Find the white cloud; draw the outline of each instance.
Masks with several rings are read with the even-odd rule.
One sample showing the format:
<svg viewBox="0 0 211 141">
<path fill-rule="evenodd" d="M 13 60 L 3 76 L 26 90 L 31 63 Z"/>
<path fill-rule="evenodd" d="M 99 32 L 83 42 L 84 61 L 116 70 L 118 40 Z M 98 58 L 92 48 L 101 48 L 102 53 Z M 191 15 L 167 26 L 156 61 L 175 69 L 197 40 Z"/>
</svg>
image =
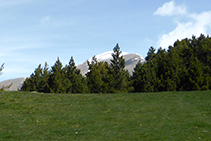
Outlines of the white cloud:
<svg viewBox="0 0 211 141">
<path fill-rule="evenodd" d="M 180 5 L 176 6 L 174 1 L 169 1 L 171 2 L 166 3 L 161 7 L 158 8 L 156 12 L 154 12 L 155 15 L 168 16 L 177 15 L 181 14 L 179 15 L 183 14 L 182 15 L 186 14 L 186 6 L 184 5 Z"/>
<path fill-rule="evenodd" d="M 191 38 L 193 34 L 195 36 L 200 36 L 200 34 L 208 34 L 208 32 L 211 28 L 211 11 L 207 12 L 205 12 L 198 14 L 191 14 L 188 16 L 190 19 L 190 21 L 185 23 L 184 23 L 177 21 L 177 25 L 176 28 L 172 31 L 166 34 L 163 34 L 161 37 L 158 41 L 159 48 L 160 47 L 166 48 L 170 45 L 174 45 L 172 44 L 178 39 L 180 40 L 186 38 Z"/>
<path fill-rule="evenodd" d="M 204 29 L 205 31 L 209 28 L 211 28 L 211 11 L 207 11 L 209 12 L 203 12 L 199 14 L 190 14 L 190 17 L 196 21 L 196 27 L 200 28 L 198 27 L 200 27 Z"/>
<path fill-rule="evenodd" d="M 192 36 L 193 24 L 192 22 L 187 22 L 189 23 L 178 23 L 176 28 L 172 31 L 167 34 L 162 35 L 158 42 L 159 46 L 160 47 L 164 48 L 168 48 L 168 46 L 173 45 L 173 44 L 177 39 L 181 40 L 180 39 Z"/>
<path fill-rule="evenodd" d="M 155 15 L 166 16 L 174 15 L 174 17 L 172 19 L 173 23 L 175 23 L 176 27 L 171 31 L 160 36 L 158 42 L 157 41 L 158 46 L 164 48 L 168 48 L 169 45 L 173 45 L 174 43 L 177 39 L 180 40 L 186 38 L 191 38 L 193 35 L 198 37 L 201 34 L 206 34 L 204 35 L 211 33 L 211 11 L 204 12 L 200 13 L 188 13 L 186 12 L 186 8 L 183 4 L 183 6 L 176 6 L 173 0 L 169 2 L 164 4 L 162 7 L 158 8 L 156 12 L 154 13 Z M 183 16 L 182 17 L 179 15 L 183 14 Z M 185 23 L 184 21 L 185 19 Z"/>
</svg>

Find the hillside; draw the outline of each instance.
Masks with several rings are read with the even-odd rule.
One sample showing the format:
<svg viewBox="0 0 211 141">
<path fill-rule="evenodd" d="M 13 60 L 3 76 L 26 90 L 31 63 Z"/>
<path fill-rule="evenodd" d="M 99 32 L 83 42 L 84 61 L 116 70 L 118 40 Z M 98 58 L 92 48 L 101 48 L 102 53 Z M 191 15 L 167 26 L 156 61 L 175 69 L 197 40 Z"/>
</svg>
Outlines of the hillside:
<svg viewBox="0 0 211 141">
<path fill-rule="evenodd" d="M 2 87 L 11 85 L 12 86 L 8 89 L 4 89 L 7 91 L 16 91 L 21 88 L 22 85 L 26 78 L 24 77 L 20 77 L 22 78 L 11 79 L 0 82 L 0 88 L 2 88 Z"/>
<path fill-rule="evenodd" d="M 109 140 L 112 141 L 140 141 L 138 140 L 152 141 L 156 140 L 163 141 L 194 141 L 198 140 L 211 141 L 211 121 L 211 98 L 210 91 L 193 91 L 191 92 L 163 92 L 159 93 L 107 94 L 47 94 L 27 92 L 8 92 L 0 93 L 0 109 L 1 113 L 0 128 L 0 140 L 20 141 L 27 140 L 68 140 L 73 141 L 77 140 L 86 141 L 92 141 L 96 140 L 105 141 Z"/>
</svg>

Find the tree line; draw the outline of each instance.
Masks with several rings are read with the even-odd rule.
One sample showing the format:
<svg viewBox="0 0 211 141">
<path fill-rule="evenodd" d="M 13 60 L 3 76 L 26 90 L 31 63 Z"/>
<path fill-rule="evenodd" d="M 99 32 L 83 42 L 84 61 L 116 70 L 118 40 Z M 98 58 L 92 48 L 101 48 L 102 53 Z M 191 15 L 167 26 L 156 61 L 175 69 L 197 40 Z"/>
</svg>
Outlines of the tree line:
<svg viewBox="0 0 211 141">
<path fill-rule="evenodd" d="M 150 47 L 144 63 L 138 62 L 131 76 L 125 68 L 125 62 L 118 44 L 113 49 L 111 63 L 103 62 L 99 62 L 94 55 L 91 62 L 87 61 L 89 71 L 83 77 L 80 71 L 75 65 L 73 57 L 70 58 L 69 64 L 63 67 L 62 63 L 58 58 L 54 65 L 49 69 L 47 62 L 43 68 L 40 64 L 31 75 L 31 76 L 26 79 L 20 90 L 23 91 L 35 91 L 49 93 L 108 93 L 131 92 L 149 92 L 172 91 L 208 90 L 211 89 L 211 39 L 209 36 L 205 37 L 202 33 L 197 39 L 194 35 L 191 39 L 186 38 L 180 41 L 176 41 L 173 46 L 169 46 L 167 50 L 160 48 L 156 51 L 155 47 Z"/>
</svg>

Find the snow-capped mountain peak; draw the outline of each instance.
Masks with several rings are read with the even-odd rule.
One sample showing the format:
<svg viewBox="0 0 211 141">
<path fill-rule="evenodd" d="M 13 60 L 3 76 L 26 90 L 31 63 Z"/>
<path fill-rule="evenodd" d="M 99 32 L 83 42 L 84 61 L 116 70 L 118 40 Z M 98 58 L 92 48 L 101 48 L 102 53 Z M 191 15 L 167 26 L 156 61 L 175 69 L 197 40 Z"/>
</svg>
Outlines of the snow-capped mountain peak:
<svg viewBox="0 0 211 141">
<path fill-rule="evenodd" d="M 132 73 L 134 69 L 134 68 L 139 61 L 141 61 L 143 64 L 145 61 L 145 60 L 141 55 L 137 54 L 133 54 L 129 53 L 131 54 L 124 52 L 122 52 L 121 55 L 125 60 L 125 69 L 128 70 L 131 75 L 132 75 Z M 110 63 L 111 58 L 112 60 L 112 55 L 113 51 L 109 51 L 95 56 L 96 57 L 98 62 L 105 61 L 109 63 Z M 84 75 L 89 71 L 88 69 L 88 65 L 86 60 L 84 63 L 77 66 L 77 68 L 81 70 L 82 75 Z M 87 60 L 90 62 L 92 61 L 92 57 Z"/>
<path fill-rule="evenodd" d="M 113 51 L 107 51 L 109 52 L 105 52 L 101 54 L 95 56 L 98 62 L 99 60 L 99 62 L 102 61 L 103 61 L 107 59 L 112 59 L 112 55 Z M 128 54 L 129 53 L 123 52 L 122 51 L 121 56 Z M 87 60 L 90 62 L 92 61 L 92 57 Z"/>
</svg>

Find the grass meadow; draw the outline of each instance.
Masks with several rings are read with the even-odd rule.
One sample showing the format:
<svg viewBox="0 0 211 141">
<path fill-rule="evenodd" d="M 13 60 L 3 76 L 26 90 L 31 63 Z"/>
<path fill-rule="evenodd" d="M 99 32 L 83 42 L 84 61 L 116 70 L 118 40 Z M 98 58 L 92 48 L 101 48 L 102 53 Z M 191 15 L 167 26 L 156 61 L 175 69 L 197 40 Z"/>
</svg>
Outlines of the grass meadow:
<svg viewBox="0 0 211 141">
<path fill-rule="evenodd" d="M 211 91 L 193 91 L 191 92 L 163 92 L 159 93 L 105 94 L 47 94 L 27 92 L 0 92 L 0 141 L 11 140 L 11 141 L 24 140 L 69 140 L 71 141 L 76 140 L 83 141 L 87 140 L 94 141 L 113 140 L 118 141 L 126 140 L 131 141 L 142 140 L 149 141 L 147 140 L 192 141 L 200 140 L 207 141 L 211 141 Z"/>
</svg>

